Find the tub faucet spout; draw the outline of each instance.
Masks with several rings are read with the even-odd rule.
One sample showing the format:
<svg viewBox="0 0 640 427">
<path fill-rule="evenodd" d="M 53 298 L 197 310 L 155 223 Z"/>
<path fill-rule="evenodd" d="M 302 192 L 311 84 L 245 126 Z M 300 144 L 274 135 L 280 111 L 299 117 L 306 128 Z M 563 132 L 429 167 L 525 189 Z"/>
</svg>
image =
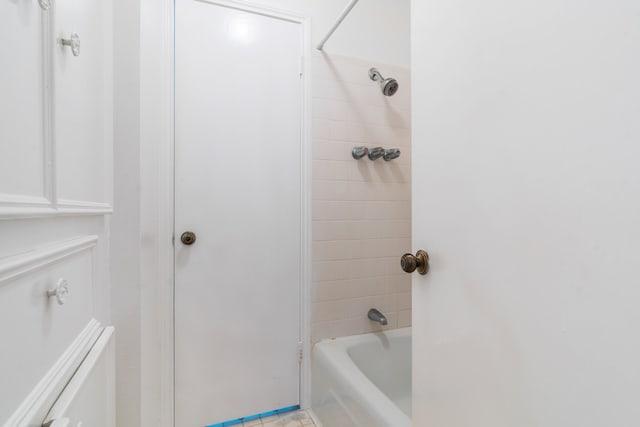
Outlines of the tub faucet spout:
<svg viewBox="0 0 640 427">
<path fill-rule="evenodd" d="M 374 308 L 371 308 L 368 312 L 368 317 L 369 319 L 379 323 L 382 325 L 387 325 L 387 320 L 385 316 L 378 310 Z"/>
</svg>

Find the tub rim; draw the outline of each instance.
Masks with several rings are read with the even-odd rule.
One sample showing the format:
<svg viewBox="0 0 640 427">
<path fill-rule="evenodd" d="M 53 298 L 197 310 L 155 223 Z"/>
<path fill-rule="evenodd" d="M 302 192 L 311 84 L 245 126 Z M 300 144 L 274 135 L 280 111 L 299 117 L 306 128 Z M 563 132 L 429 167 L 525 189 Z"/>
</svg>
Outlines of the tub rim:
<svg viewBox="0 0 640 427">
<path fill-rule="evenodd" d="M 411 336 L 412 328 L 406 327 L 398 329 L 379 331 L 364 334 L 335 338 L 325 339 L 317 343 L 314 347 L 313 353 L 315 358 L 334 367 L 336 374 L 340 380 L 346 384 L 354 384 L 350 388 L 360 401 L 381 416 L 381 421 L 385 422 L 390 425 L 400 419 L 404 421 L 410 427 L 413 420 L 406 414 L 364 374 L 350 356 L 348 350 L 355 345 L 372 342 L 379 342 L 381 337 L 390 338 Z"/>
</svg>

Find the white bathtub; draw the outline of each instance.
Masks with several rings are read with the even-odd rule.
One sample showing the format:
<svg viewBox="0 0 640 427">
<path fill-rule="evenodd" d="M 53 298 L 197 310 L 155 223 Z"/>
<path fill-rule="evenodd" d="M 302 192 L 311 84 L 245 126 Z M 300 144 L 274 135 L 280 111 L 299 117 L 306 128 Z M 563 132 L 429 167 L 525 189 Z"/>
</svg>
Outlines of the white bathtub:
<svg viewBox="0 0 640 427">
<path fill-rule="evenodd" d="M 312 409 L 318 420 L 326 427 L 408 427 L 412 425 L 411 416 L 411 327 L 391 331 L 339 338 L 318 343 L 313 350 L 312 365 Z"/>
</svg>

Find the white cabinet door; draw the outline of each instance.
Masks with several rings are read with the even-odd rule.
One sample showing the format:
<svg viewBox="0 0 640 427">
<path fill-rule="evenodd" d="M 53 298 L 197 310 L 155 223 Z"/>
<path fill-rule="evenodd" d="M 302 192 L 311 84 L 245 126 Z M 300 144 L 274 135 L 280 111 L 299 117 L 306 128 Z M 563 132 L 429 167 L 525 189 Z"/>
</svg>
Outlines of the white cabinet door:
<svg viewBox="0 0 640 427">
<path fill-rule="evenodd" d="M 111 169 L 113 120 L 112 107 L 112 33 L 111 26 L 112 2 L 108 0 L 57 0 L 53 3 L 55 44 L 53 57 L 54 79 L 54 125 L 56 172 L 55 180 L 58 204 L 63 207 L 87 209 L 108 207 L 111 199 Z M 70 40 L 72 35 L 78 39 L 79 49 L 74 52 L 72 47 L 62 44 L 62 40 Z"/>
<path fill-rule="evenodd" d="M 112 28 L 110 0 L 0 0 L 0 55 L 2 62 L 0 69 L 0 326 L 3 348 L 0 354 L 0 423 L 15 427 L 38 425 L 90 347 L 101 321 L 108 319 L 108 274 L 109 221 L 100 216 L 83 215 L 110 213 L 112 132 L 112 63 L 111 58 Z M 78 57 L 63 42 L 73 31 L 79 34 L 81 46 Z M 56 287 L 62 296 L 68 283 L 66 300 L 49 295 Z"/>
<path fill-rule="evenodd" d="M 64 366 L 69 359 L 63 356 L 68 353 L 70 348 L 76 349 L 85 345 L 76 345 L 78 339 L 97 316 L 93 306 L 97 305 L 94 272 L 97 256 L 98 236 L 89 236 L 81 238 L 66 240 L 15 256 L 0 258 L 0 336 L 2 340 L 2 350 L 0 354 L 1 381 L 0 386 L 0 424 L 9 417 L 13 425 L 21 425 L 24 419 L 31 419 L 24 404 L 36 400 L 32 391 L 47 388 L 39 385 L 44 379 L 58 376 L 61 356 L 65 361 Z M 46 296 L 52 291 L 57 292 L 62 286 L 66 291 L 66 296 L 59 303 L 55 296 Z"/>
<path fill-rule="evenodd" d="M 175 277 L 175 377 L 176 427 L 203 426 L 299 404 L 299 369 L 297 349 L 300 336 L 301 240 L 301 87 L 300 67 L 302 43 L 302 25 L 290 21 L 202 1 L 180 0 L 176 2 L 176 122 L 175 223 L 176 230 Z M 191 245 L 181 244 L 181 232 L 194 231 L 197 240 Z"/>
<path fill-rule="evenodd" d="M 111 211 L 113 114 L 112 109 L 112 2 L 101 0 L 55 0 L 47 11 L 43 11 L 36 1 L 21 1 L 0 2 L 0 36 L 4 42 L 0 48 L 3 65 L 0 75 L 0 200 L 0 219 L 58 213 L 56 209 L 65 213 L 107 213 Z M 74 50 L 63 43 L 76 36 L 80 49 Z"/>
<path fill-rule="evenodd" d="M 53 426 L 68 427 L 115 427 L 114 389 L 115 385 L 115 346 L 113 336 L 114 327 L 108 327 L 102 333 L 93 347 L 71 379 L 45 419 L 44 426 L 51 422 Z"/>
<path fill-rule="evenodd" d="M 44 41 L 45 25 L 48 15 L 44 14 L 36 1 L 1 1 L 0 8 L 0 53 L 2 60 L 2 69 L 0 73 L 0 207 L 30 204 L 48 204 L 45 185 L 46 153 L 44 116 L 45 78 Z"/>
<path fill-rule="evenodd" d="M 412 1 L 413 149 L 413 249 L 426 249 L 432 257 L 430 274 L 413 278 L 414 379 L 413 412 L 414 426 L 479 427 L 624 427 L 639 424 L 640 354 L 640 289 L 637 272 L 640 247 L 640 8 L 636 0 L 599 0 L 580 2 L 537 1 Z"/>
</svg>

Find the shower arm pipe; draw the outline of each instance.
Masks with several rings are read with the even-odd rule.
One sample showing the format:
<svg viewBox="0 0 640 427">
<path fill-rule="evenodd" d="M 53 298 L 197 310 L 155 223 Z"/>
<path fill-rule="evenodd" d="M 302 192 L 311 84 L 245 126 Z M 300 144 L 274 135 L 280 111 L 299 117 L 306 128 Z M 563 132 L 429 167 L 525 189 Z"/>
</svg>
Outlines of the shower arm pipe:
<svg viewBox="0 0 640 427">
<path fill-rule="evenodd" d="M 340 25 L 349 13 L 358 2 L 360 0 L 351 0 L 349 3 L 338 17 L 336 21 L 332 27 L 326 35 L 322 40 L 317 46 L 317 50 L 322 50 L 324 45 L 331 36 Z"/>
</svg>

